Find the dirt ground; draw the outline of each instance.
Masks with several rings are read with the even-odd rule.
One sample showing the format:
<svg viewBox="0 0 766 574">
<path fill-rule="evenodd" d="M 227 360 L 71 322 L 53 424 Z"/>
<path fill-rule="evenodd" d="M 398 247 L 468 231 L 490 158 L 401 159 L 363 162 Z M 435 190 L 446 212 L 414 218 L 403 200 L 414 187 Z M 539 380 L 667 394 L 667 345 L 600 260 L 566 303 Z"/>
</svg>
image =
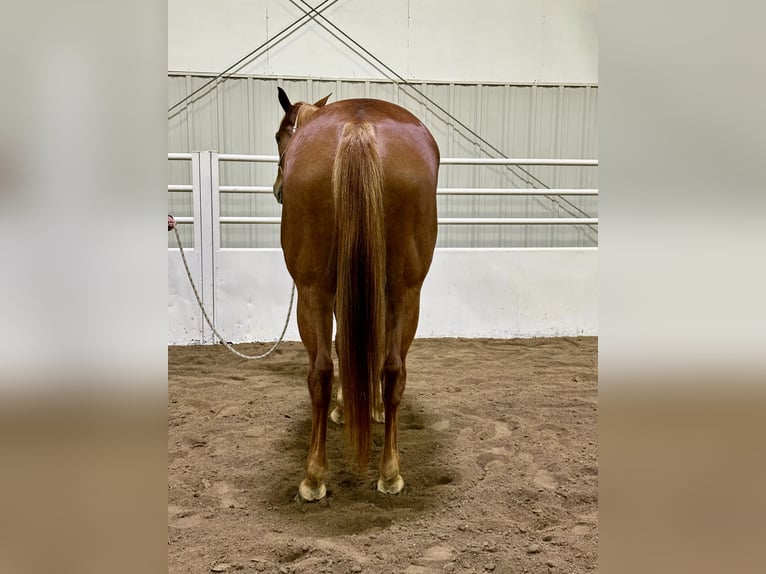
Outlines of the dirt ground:
<svg viewBox="0 0 766 574">
<path fill-rule="evenodd" d="M 417 339 L 408 356 L 408 380 L 400 417 L 399 441 L 404 491 L 396 496 L 379 494 L 375 488 L 383 425 L 375 425 L 369 471 L 365 477 L 350 472 L 345 459 L 342 428 L 328 422 L 328 497 L 319 503 L 303 503 L 295 500 L 308 449 L 311 413 L 306 383 L 307 359 L 300 343 L 283 343 L 271 357 L 260 361 L 243 361 L 221 346 L 169 347 L 168 514 L 168 572 L 183 574 L 216 572 L 425 574 L 438 572 L 575 573 L 596 571 L 598 543 L 597 380 L 597 338 L 512 339 L 508 340 Z M 266 345 L 238 345 L 244 353 L 264 352 Z"/>
</svg>

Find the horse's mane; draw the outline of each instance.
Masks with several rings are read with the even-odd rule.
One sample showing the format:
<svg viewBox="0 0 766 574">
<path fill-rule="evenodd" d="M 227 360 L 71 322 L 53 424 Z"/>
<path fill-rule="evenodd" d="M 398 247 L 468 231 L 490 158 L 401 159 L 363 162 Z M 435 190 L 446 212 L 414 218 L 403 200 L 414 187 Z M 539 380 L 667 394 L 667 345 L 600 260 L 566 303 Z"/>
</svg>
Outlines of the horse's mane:
<svg viewBox="0 0 766 574">
<path fill-rule="evenodd" d="M 321 108 L 305 102 L 301 102 L 298 104 L 296 104 L 297 110 L 294 125 L 296 129 L 310 119 L 319 109 Z"/>
</svg>

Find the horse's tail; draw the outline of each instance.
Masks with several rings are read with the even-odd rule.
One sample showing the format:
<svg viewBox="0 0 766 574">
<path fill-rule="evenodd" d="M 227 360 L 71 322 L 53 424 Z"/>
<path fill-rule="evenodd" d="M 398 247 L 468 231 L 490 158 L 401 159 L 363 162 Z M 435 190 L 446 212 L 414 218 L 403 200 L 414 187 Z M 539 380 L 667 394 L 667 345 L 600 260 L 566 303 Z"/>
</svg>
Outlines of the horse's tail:
<svg viewBox="0 0 766 574">
<path fill-rule="evenodd" d="M 334 163 L 332 185 L 335 209 L 337 260 L 336 306 L 339 371 L 343 394 L 346 435 L 352 460 L 360 470 L 365 469 L 369 457 L 371 426 L 371 411 L 381 372 L 384 342 L 386 261 L 383 197 L 383 174 L 373 126 L 367 123 L 348 122 L 344 126 Z"/>
</svg>

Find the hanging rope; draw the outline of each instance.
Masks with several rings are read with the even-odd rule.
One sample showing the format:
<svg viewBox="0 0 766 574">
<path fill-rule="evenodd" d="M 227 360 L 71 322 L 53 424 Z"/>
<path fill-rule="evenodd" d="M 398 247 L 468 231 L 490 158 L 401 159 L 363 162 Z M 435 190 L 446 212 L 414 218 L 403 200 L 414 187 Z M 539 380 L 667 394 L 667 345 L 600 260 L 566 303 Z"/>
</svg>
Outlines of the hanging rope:
<svg viewBox="0 0 766 574">
<path fill-rule="evenodd" d="M 282 342 L 288 326 L 292 310 L 295 292 L 295 283 L 293 282 L 289 305 L 286 319 L 280 336 L 270 349 L 261 355 L 252 356 L 241 353 L 228 343 L 219 333 L 208 316 L 193 280 L 176 225 L 174 218 L 168 214 L 168 230 L 173 230 L 174 232 L 186 273 L 198 304 L 207 323 L 213 332 L 227 349 L 237 356 L 247 360 L 262 359 L 267 357 L 274 352 L 278 345 Z"/>
</svg>

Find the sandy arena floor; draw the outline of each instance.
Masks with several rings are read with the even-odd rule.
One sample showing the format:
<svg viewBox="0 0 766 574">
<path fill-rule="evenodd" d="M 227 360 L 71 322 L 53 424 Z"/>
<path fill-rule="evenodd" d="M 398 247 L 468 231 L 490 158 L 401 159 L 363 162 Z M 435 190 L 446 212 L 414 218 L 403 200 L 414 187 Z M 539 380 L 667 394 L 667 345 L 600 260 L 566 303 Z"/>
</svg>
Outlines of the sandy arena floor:
<svg viewBox="0 0 766 574">
<path fill-rule="evenodd" d="M 423 574 L 441 572 L 578 573 L 596 570 L 598 545 L 597 376 L 597 338 L 573 338 L 496 340 L 455 339 L 415 340 L 408 358 L 408 382 L 402 407 L 399 440 L 405 489 L 399 496 L 380 495 L 375 489 L 383 427 L 375 424 L 369 471 L 363 478 L 350 472 L 345 462 L 342 429 L 329 422 L 327 499 L 309 505 L 295 500 L 307 453 L 311 414 L 306 382 L 307 360 L 301 343 L 283 343 L 272 357 L 259 361 L 242 361 L 221 346 L 169 347 L 168 506 L 169 541 L 168 572 L 182 574 L 217 572 Z M 244 353 L 264 352 L 265 345 L 239 345 Z"/>
</svg>

